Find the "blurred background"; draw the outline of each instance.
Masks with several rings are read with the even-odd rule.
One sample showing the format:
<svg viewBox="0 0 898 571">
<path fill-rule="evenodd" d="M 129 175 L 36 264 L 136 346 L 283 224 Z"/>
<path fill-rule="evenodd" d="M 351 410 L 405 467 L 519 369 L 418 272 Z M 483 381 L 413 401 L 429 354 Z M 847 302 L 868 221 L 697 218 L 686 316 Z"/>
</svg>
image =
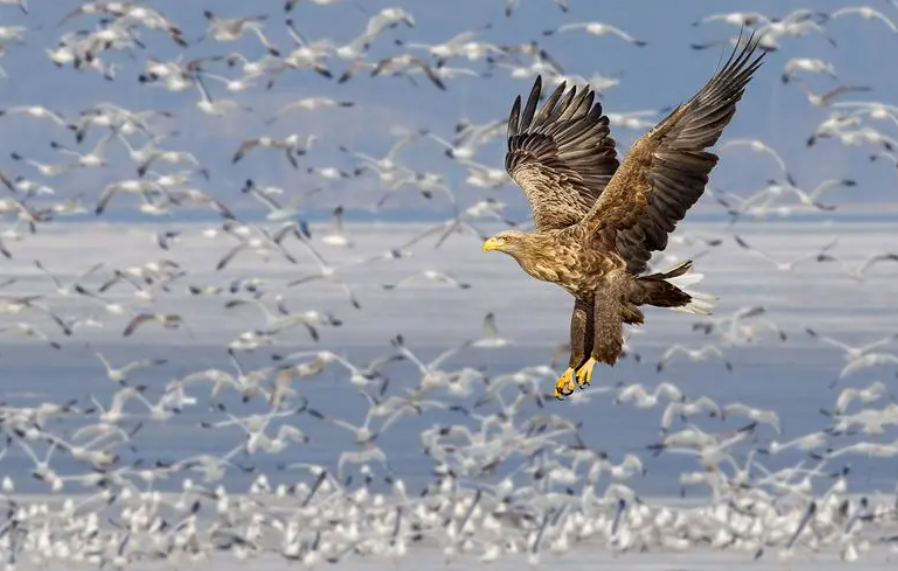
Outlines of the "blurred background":
<svg viewBox="0 0 898 571">
<path fill-rule="evenodd" d="M 500 443 L 495 461 L 435 458 L 432 430 L 456 425 L 494 439 L 483 418 L 504 409 L 522 435 L 567 418 L 557 450 L 577 444 L 618 461 L 636 455 L 644 469 L 619 478 L 643 497 L 707 497 L 714 489 L 683 475 L 715 466 L 729 474 L 753 457 L 767 472 L 801 463 L 831 474 L 850 466 L 852 491 L 893 490 L 896 470 L 888 458 L 834 452 L 861 442 L 895 442 L 892 391 L 896 385 L 896 192 L 898 75 L 885 65 L 898 45 L 898 7 L 887 1 L 862 9 L 835 0 L 750 2 L 523 0 L 510 10 L 504 1 L 303 0 L 286 10 L 282 1 L 146 2 L 146 13 L 109 4 L 37 1 L 0 3 L 3 198 L 0 382 L 7 447 L 0 462 L 10 493 L 76 492 L 92 483 L 84 476 L 121 466 L 121 477 L 136 480 L 138 468 L 164 470 L 202 454 L 220 459 L 228 489 L 243 490 L 262 473 L 275 485 L 299 478 L 285 463 L 314 462 L 349 478 L 363 467 L 423 490 L 446 465 L 476 482 L 530 477 L 535 453 Z M 700 289 L 721 296 L 713 318 L 649 308 L 645 327 L 628 332 L 627 356 L 615 367 L 597 369 L 591 386 L 562 403 L 552 397 L 553 382 L 566 366 L 571 299 L 560 289 L 527 277 L 510 258 L 481 253 L 482 239 L 506 227 L 530 228 L 527 201 L 504 171 L 505 121 L 515 96 L 528 94 L 538 73 L 547 86 L 592 84 L 606 112 L 622 156 L 633 141 L 697 91 L 730 54 L 741 25 L 762 34 L 767 56 L 715 150 L 720 157 L 707 190 L 652 265 L 663 268 L 690 257 L 705 276 Z M 718 439 L 747 429 L 729 461 L 699 459 L 700 452 L 657 453 L 667 434 L 693 426 Z M 309 440 L 247 450 L 252 413 L 271 439 L 282 424 L 300 428 Z M 117 454 L 99 464 L 71 453 L 79 447 Z M 49 449 L 57 476 L 31 477 Z M 153 485 L 169 490 L 181 487 L 173 469 Z M 347 456 L 377 447 L 389 460 Z M 810 434 L 811 444 L 777 447 Z M 378 432 L 372 440 L 344 423 Z"/>
</svg>

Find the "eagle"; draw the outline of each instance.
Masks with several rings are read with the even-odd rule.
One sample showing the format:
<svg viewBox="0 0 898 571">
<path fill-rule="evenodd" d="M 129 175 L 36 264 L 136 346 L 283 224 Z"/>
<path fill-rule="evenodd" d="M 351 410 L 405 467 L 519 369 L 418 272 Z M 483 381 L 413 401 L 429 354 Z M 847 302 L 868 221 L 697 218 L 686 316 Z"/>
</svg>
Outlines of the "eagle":
<svg viewBox="0 0 898 571">
<path fill-rule="evenodd" d="M 704 315 L 710 314 L 717 297 L 687 289 L 702 279 L 702 274 L 692 273 L 692 260 L 662 272 L 647 273 L 652 252 L 665 250 L 669 235 L 702 195 L 719 157 L 706 150 L 715 144 L 734 115 L 745 88 L 761 64 L 766 51 L 756 55 L 758 42 L 753 33 L 745 42 L 740 38 L 728 60 L 692 98 L 680 105 L 633 144 L 620 163 L 607 118 L 591 87 L 567 89 L 563 81 L 537 110 L 542 94 L 542 78 L 537 76 L 523 110 L 521 96 L 516 96 L 508 120 L 505 168 L 527 198 L 536 231 L 507 230 L 484 241 L 483 251 L 501 251 L 511 256 L 531 277 L 561 286 L 575 298 L 570 325 L 570 355 L 568 367 L 555 384 L 555 395 L 560 401 L 575 390 L 589 384 L 596 362 L 613 366 L 623 352 L 623 324 L 642 325 L 645 317 L 639 306 L 647 305 Z"/>
</svg>

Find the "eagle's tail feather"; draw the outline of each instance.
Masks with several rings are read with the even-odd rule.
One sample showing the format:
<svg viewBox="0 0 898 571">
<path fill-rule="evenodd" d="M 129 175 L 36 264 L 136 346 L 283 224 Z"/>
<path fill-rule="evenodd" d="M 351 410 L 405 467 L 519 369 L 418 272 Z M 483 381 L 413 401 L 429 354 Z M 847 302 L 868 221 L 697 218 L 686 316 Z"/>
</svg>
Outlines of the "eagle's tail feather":
<svg viewBox="0 0 898 571">
<path fill-rule="evenodd" d="M 668 308 L 672 310 L 700 315 L 710 315 L 716 302 L 719 298 L 713 295 L 687 289 L 703 280 L 703 274 L 690 272 L 692 265 L 692 260 L 682 263 L 666 271 L 653 274 L 640 279 L 649 287 L 649 298 L 647 303 L 654 306 Z"/>
</svg>

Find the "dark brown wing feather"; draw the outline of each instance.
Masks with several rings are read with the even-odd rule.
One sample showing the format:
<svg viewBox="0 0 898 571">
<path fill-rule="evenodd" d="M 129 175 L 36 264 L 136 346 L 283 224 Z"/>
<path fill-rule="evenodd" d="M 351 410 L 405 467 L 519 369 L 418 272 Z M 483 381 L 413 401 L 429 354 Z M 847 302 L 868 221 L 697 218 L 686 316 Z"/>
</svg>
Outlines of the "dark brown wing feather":
<svg viewBox="0 0 898 571">
<path fill-rule="evenodd" d="M 613 179 L 583 223 L 589 229 L 616 233 L 608 236 L 627 262 L 629 271 L 634 274 L 644 272 L 652 252 L 666 249 L 669 234 L 703 194 L 710 172 L 717 163 L 718 156 L 704 150 L 715 144 L 734 114 L 746 86 L 759 66 L 766 52 L 753 57 L 759 41 L 752 35 L 745 43 L 739 42 L 725 65 L 688 101 L 679 107 L 635 143 Z"/>
<path fill-rule="evenodd" d="M 506 170 L 522 189 L 529 203 L 537 230 L 542 231 L 567 227 L 580 221 L 592 207 L 618 167 L 614 140 L 609 137 L 608 119 L 604 114 L 592 88 L 586 87 L 579 91 L 575 86 L 565 92 L 566 83 L 561 83 L 537 112 L 537 107 L 542 90 L 542 80 L 538 75 L 522 113 L 520 95 L 516 98 L 508 120 Z"/>
</svg>

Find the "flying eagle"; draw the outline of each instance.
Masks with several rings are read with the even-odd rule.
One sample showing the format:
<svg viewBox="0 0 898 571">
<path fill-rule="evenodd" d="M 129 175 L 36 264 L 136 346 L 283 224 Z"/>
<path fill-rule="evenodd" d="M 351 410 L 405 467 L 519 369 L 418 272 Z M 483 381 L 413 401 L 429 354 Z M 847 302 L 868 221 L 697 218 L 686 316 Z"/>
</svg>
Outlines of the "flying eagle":
<svg viewBox="0 0 898 571">
<path fill-rule="evenodd" d="M 542 90 L 542 80 L 538 75 L 522 112 L 520 95 L 514 102 L 507 124 L 506 170 L 526 195 L 534 220 L 536 232 L 505 231 L 486 240 L 482 251 L 496 250 L 510 254 L 531 277 L 560 285 L 575 297 L 570 329 L 570 356 L 568 368 L 555 384 L 555 396 L 560 399 L 574 391 L 574 377 L 581 388 L 589 383 L 597 361 L 613 367 L 623 350 L 622 324 L 642 325 L 645 316 L 638 306 L 647 305 L 706 315 L 710 313 L 716 297 L 683 289 L 700 281 L 701 274 L 689 273 L 693 263 L 689 260 L 667 271 L 645 275 L 652 252 L 665 250 L 669 235 L 703 193 L 718 156 L 705 150 L 714 145 L 735 113 L 736 104 L 766 53 L 753 57 L 759 42 L 752 35 L 747 42 L 739 42 L 724 66 L 694 95 L 633 144 L 625 159 L 619 164 L 614 140 L 610 137 L 609 122 L 591 88 L 565 90 L 566 84 L 562 82 L 537 112 Z"/>
</svg>

